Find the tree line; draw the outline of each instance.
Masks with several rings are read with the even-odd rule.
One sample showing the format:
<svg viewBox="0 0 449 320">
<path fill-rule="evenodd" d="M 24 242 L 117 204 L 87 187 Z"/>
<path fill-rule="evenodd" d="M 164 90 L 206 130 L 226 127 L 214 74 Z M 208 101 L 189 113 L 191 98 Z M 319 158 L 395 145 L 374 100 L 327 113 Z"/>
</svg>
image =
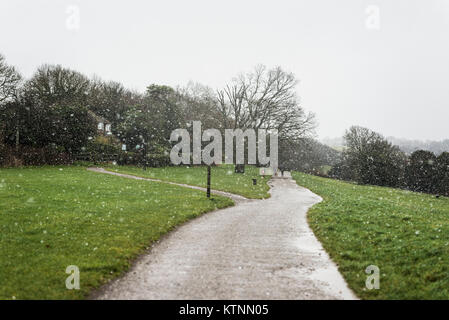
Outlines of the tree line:
<svg viewBox="0 0 449 320">
<path fill-rule="evenodd" d="M 329 172 L 329 176 L 340 179 L 354 181 L 360 184 L 366 184 L 402 188 L 414 191 L 449 196 L 449 152 L 444 152 L 437 156 L 432 151 L 418 150 L 408 155 L 379 134 L 366 128 L 353 126 L 344 134 L 345 147 L 340 160 Z"/>
<path fill-rule="evenodd" d="M 142 152 L 167 157 L 171 148 L 170 133 L 177 128 L 188 128 L 193 120 L 200 120 L 204 129 L 213 128 L 221 130 L 229 128 L 278 130 L 280 141 L 297 141 L 311 135 L 315 127 L 314 115 L 305 111 L 298 101 L 295 89 L 297 82 L 295 75 L 279 67 L 269 68 L 259 65 L 250 72 L 238 75 L 222 89 L 214 90 L 207 86 L 191 82 L 187 86 L 174 88 L 166 85 L 150 84 L 143 93 L 127 89 L 119 82 L 102 80 L 96 77 L 90 78 L 81 73 L 59 65 L 41 65 L 29 79 L 24 79 L 15 67 L 8 65 L 4 57 L 0 54 L 0 164 L 37 164 L 72 161 L 78 155 L 91 149 L 93 144 L 110 144 L 109 148 L 93 148 L 100 150 L 115 150 L 121 152 L 120 145 L 125 144 L 129 154 Z M 96 116 L 102 117 L 111 123 L 113 138 L 107 139 L 97 137 Z"/>
</svg>

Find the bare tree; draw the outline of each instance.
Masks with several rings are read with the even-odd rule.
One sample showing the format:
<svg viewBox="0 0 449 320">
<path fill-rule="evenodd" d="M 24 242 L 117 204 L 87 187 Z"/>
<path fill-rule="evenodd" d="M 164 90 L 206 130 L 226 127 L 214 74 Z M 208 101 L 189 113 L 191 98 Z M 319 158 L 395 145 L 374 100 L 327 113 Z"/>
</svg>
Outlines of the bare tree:
<svg viewBox="0 0 449 320">
<path fill-rule="evenodd" d="M 25 82 L 24 89 L 26 96 L 34 102 L 34 104 L 41 106 L 47 106 L 56 103 L 66 102 L 67 103 L 79 103 L 85 106 L 87 99 L 90 82 L 88 78 L 79 72 L 64 68 L 60 65 L 41 65 L 29 81 Z"/>
<path fill-rule="evenodd" d="M 6 62 L 4 56 L 0 54 L 0 103 L 5 102 L 11 99 L 15 96 L 17 88 L 22 78 L 18 71 L 13 66 L 9 66 Z"/>
<path fill-rule="evenodd" d="M 201 121 L 203 128 L 220 128 L 220 115 L 216 95 L 214 90 L 199 83 L 189 82 L 186 86 L 177 88 L 177 92 L 180 102 L 184 122 L 189 123 L 194 120 L 198 120 Z"/>
<path fill-rule="evenodd" d="M 277 129 L 281 138 L 298 138 L 306 136 L 314 130 L 315 126 L 315 119 L 313 114 L 305 112 L 299 104 L 295 89 L 297 81 L 293 73 L 285 72 L 279 67 L 268 70 L 264 65 L 258 65 L 253 72 L 240 75 L 236 78 L 222 90 L 217 91 L 219 109 L 221 117 L 221 123 L 224 128 L 239 128 L 244 129 L 248 128 L 257 129 Z"/>
<path fill-rule="evenodd" d="M 103 117 L 112 122 L 112 130 L 114 131 L 122 121 L 122 119 L 130 106 L 138 105 L 142 100 L 142 94 L 126 89 L 120 82 L 110 81 L 104 81 L 97 77 L 95 77 L 90 81 L 87 105 L 91 111 L 98 115 Z"/>
</svg>

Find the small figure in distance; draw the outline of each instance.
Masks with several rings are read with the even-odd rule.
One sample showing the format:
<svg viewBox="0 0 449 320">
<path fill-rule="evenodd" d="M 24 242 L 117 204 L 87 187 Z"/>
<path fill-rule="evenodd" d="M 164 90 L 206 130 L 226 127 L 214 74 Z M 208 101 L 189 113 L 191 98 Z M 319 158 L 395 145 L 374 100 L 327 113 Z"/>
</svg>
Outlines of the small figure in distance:
<svg viewBox="0 0 449 320">
<path fill-rule="evenodd" d="M 283 167 L 279 167 L 279 170 L 281 171 L 281 175 L 283 178 L 284 175 L 285 167 L 281 166 Z"/>
</svg>

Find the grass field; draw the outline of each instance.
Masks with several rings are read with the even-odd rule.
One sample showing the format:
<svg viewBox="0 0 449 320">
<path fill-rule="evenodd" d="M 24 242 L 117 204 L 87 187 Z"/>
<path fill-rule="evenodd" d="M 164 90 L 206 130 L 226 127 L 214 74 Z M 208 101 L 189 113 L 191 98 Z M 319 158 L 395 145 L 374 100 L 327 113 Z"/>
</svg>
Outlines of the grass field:
<svg viewBox="0 0 449 320">
<path fill-rule="evenodd" d="M 245 165 L 245 174 L 238 174 L 234 173 L 234 165 L 219 165 L 211 168 L 211 189 L 219 190 L 241 195 L 248 198 L 257 199 L 267 198 L 270 196 L 268 192 L 270 187 L 267 184 L 269 177 L 262 178 L 259 174 L 259 169 L 254 166 Z M 184 166 L 157 168 L 149 168 L 145 171 L 141 168 L 130 166 L 108 166 L 106 169 L 117 172 L 135 175 L 138 176 L 152 178 L 203 187 L 206 187 L 207 177 L 207 166 L 196 166 L 188 167 Z M 252 178 L 257 179 L 257 185 L 253 185 Z"/>
<path fill-rule="evenodd" d="M 129 267 L 130 261 L 140 253 L 152 242 L 177 225 L 204 212 L 232 205 L 232 200 L 214 195 L 212 200 L 207 200 L 204 192 L 161 183 L 131 180 L 98 173 L 88 172 L 85 167 L 42 167 L 44 168 L 0 169 L 0 299 L 76 299 L 83 298 L 94 288 L 117 276 Z M 68 265 L 75 265 L 80 268 L 81 290 L 67 290 L 64 282 L 68 276 L 65 271 Z"/>
<path fill-rule="evenodd" d="M 339 269 L 351 287 L 360 298 L 367 299 L 449 299 L 449 198 L 439 198 L 429 195 L 382 187 L 362 186 L 303 174 L 294 172 L 293 176 L 299 185 L 303 186 L 323 197 L 324 201 L 314 206 L 308 213 L 310 226 L 334 261 L 339 264 Z M 366 275 L 365 268 L 370 265 L 377 265 L 380 269 L 380 289 L 369 290 L 365 288 Z"/>
</svg>

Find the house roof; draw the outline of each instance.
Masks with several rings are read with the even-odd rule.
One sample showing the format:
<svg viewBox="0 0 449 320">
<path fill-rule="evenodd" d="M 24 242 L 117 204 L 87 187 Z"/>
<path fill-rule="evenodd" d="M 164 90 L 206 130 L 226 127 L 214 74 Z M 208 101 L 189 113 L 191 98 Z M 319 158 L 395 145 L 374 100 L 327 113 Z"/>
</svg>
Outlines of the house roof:
<svg viewBox="0 0 449 320">
<path fill-rule="evenodd" d="M 111 124 L 111 122 L 106 119 L 105 118 L 100 116 L 93 112 L 94 111 L 89 110 L 88 113 L 99 123 L 101 122 L 105 124 Z"/>
</svg>

